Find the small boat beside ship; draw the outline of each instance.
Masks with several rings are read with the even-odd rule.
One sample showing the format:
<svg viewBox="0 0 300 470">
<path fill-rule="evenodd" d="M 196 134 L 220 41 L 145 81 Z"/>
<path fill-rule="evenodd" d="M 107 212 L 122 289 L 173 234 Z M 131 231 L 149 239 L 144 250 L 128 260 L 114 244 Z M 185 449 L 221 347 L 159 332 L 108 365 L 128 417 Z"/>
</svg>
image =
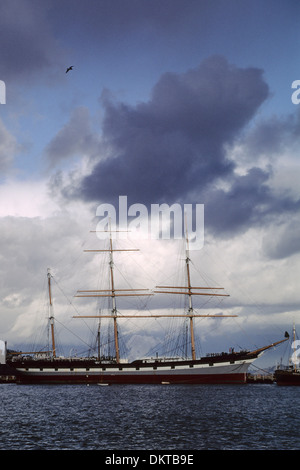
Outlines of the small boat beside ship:
<svg viewBox="0 0 300 470">
<path fill-rule="evenodd" d="M 293 353 L 289 359 L 289 364 L 285 366 L 281 364 L 274 372 L 274 379 L 278 386 L 300 386 L 300 374 L 299 361 L 296 344 L 300 344 L 300 342 L 297 343 L 296 336 L 296 329 L 294 324 L 293 329 L 292 342 L 291 346 Z"/>
<path fill-rule="evenodd" d="M 249 366 L 267 350 L 284 342 L 287 338 L 251 351 L 247 350 L 234 351 L 231 347 L 228 352 L 216 353 L 200 357 L 196 356 L 195 339 L 195 321 L 198 317 L 205 318 L 224 318 L 237 315 L 219 315 L 200 314 L 195 311 L 193 305 L 193 296 L 225 297 L 229 295 L 222 293 L 222 288 L 196 286 L 192 283 L 190 269 L 189 239 L 186 233 L 185 262 L 186 285 L 174 286 L 157 286 L 154 291 L 150 293 L 143 289 L 118 289 L 115 284 L 114 269 L 114 253 L 120 250 L 114 248 L 111 231 L 108 231 L 108 248 L 101 250 L 84 250 L 86 251 L 109 254 L 108 271 L 109 288 L 98 290 L 78 290 L 76 297 L 107 297 L 110 302 L 110 311 L 106 314 L 75 316 L 77 318 L 94 318 L 110 320 L 113 324 L 114 350 L 110 355 L 101 354 L 100 345 L 100 330 L 99 334 L 99 353 L 94 357 L 62 357 L 57 355 L 56 348 L 51 286 L 52 275 L 48 269 L 49 320 L 52 342 L 52 348 L 49 352 L 27 353 L 12 353 L 7 351 L 6 344 L 2 341 L 0 346 L 0 375 L 15 376 L 17 384 L 98 384 L 102 385 L 119 384 L 241 384 L 247 383 L 247 374 Z M 146 318 L 154 319 L 174 317 L 183 319 L 189 332 L 189 343 L 190 353 L 189 357 L 169 357 L 161 356 L 137 359 L 130 362 L 121 357 L 119 341 L 119 322 L 126 318 L 134 319 L 139 321 Z M 119 296 L 136 296 L 166 294 L 186 296 L 188 305 L 187 310 L 180 314 L 153 313 L 121 314 L 116 306 Z"/>
</svg>

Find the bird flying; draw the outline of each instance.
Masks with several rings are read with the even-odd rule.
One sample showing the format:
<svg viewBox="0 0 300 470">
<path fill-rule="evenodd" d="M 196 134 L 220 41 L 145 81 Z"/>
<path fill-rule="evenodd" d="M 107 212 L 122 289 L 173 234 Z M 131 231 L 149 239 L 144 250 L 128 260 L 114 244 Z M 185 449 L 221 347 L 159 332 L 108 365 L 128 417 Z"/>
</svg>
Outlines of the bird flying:
<svg viewBox="0 0 300 470">
<path fill-rule="evenodd" d="M 67 73 L 71 70 L 73 70 L 73 66 L 71 66 L 67 68 L 66 73 Z"/>
</svg>

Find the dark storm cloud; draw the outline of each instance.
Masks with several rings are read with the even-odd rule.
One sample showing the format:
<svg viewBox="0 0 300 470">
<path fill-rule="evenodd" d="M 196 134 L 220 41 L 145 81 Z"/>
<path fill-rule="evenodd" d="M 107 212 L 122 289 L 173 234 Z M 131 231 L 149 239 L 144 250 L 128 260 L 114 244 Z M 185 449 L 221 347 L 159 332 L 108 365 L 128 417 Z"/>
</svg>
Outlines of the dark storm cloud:
<svg viewBox="0 0 300 470">
<path fill-rule="evenodd" d="M 234 177 L 229 190 L 216 189 L 212 189 L 204 196 L 206 209 L 206 225 L 216 236 L 221 235 L 222 237 L 231 236 L 252 227 L 265 225 L 274 220 L 274 216 L 278 221 L 278 226 L 282 223 L 286 214 L 294 214 L 300 211 L 300 201 L 294 200 L 288 196 L 279 196 L 274 195 L 268 183 L 271 175 L 271 170 L 263 170 L 259 168 L 252 168 L 244 175 Z M 272 253 L 275 255 L 275 248 Z M 271 257 L 271 249 L 269 253 Z"/>
<path fill-rule="evenodd" d="M 276 218 L 283 218 L 298 211 L 300 206 L 298 201 L 287 195 L 274 194 L 271 188 L 272 166 L 262 169 L 257 164 L 259 154 L 277 154 L 285 148 L 289 138 L 299 138 L 299 121 L 298 117 L 275 118 L 261 123 L 249 131 L 248 127 L 259 108 L 268 96 L 268 85 L 264 82 L 261 70 L 253 68 L 239 68 L 228 63 L 223 57 L 215 56 L 206 60 L 198 67 L 183 74 L 168 73 L 163 75 L 153 89 L 150 101 L 133 106 L 120 102 L 115 102 L 108 92 L 104 92 L 101 101 L 104 111 L 101 139 L 88 134 L 88 126 L 80 124 L 83 115 L 73 116 L 70 122 L 52 142 L 48 148 L 53 158 L 63 158 L 79 148 L 84 154 L 92 155 L 87 141 L 93 141 L 92 169 L 90 173 L 78 180 L 73 174 L 69 187 L 58 177 L 52 179 L 52 185 L 60 184 L 63 195 L 67 198 L 78 198 L 89 202 L 114 204 L 117 209 L 119 196 L 125 194 L 128 198 L 128 204 L 141 203 L 147 206 L 154 203 L 197 203 L 205 205 L 205 229 L 217 236 L 226 237 L 239 234 L 251 227 L 269 224 Z M 230 145 L 242 141 L 249 168 L 242 173 L 238 170 L 238 157 L 230 155 Z M 76 149 L 70 145 L 70 137 L 77 135 Z M 272 137 L 278 142 L 275 147 Z"/>
<path fill-rule="evenodd" d="M 116 37 L 123 37 L 124 33 L 132 33 L 133 30 L 141 30 L 148 27 L 150 30 L 163 33 L 173 31 L 175 32 L 179 25 L 181 25 L 185 18 L 190 18 L 196 14 L 214 11 L 214 8 L 204 0 L 190 0 L 187 3 L 182 0 L 110 0 L 91 0 L 85 1 L 63 0 L 46 0 L 51 8 L 49 19 L 55 22 L 56 28 L 62 31 L 66 28 L 66 18 L 74 27 L 73 34 L 78 36 L 78 31 L 82 32 L 95 38 Z M 202 24 L 201 17 L 199 18 L 200 24 Z M 66 30 L 67 35 L 70 32 Z"/>
<path fill-rule="evenodd" d="M 268 88 L 262 77 L 262 71 L 254 68 L 243 69 L 230 65 L 224 58 L 217 56 L 205 60 L 199 67 L 181 75 L 172 73 L 164 74 L 154 88 L 150 101 L 132 107 L 122 103 L 115 103 L 105 95 L 102 101 L 105 111 L 103 126 L 103 137 L 106 144 L 110 149 L 110 157 L 97 163 L 90 175 L 81 182 L 78 195 L 87 200 L 112 202 L 121 194 L 127 195 L 129 200 L 146 204 L 157 202 L 166 202 L 170 203 L 187 198 L 196 191 L 203 191 L 217 179 L 231 175 L 235 164 L 227 159 L 224 146 L 232 141 L 252 118 L 261 104 L 268 97 Z"/>
<path fill-rule="evenodd" d="M 61 51 L 50 28 L 47 20 L 48 8 L 48 1 L 42 2 L 35 0 L 2 0 L 0 3 L 0 41 L 1 45 L 0 64 L 1 78 L 10 84 L 14 81 L 23 82 L 28 79 L 33 80 L 35 76 L 39 76 L 41 72 L 51 69 L 59 64 L 61 55 Z"/>
<path fill-rule="evenodd" d="M 199 2 L 195 0 L 190 0 L 188 8 L 182 0 L 151 1 L 145 0 L 92 0 L 84 1 L 62 0 L 0 0 L 0 40 L 1 46 L 0 63 L 1 79 L 8 83 L 29 81 L 35 82 L 45 72 L 50 73 L 49 82 L 53 79 L 57 80 L 57 72 L 66 66 L 66 59 L 73 49 L 83 48 L 96 46 L 98 50 L 105 49 L 112 43 L 124 40 L 124 36 L 144 29 L 165 34 L 171 30 L 176 31 L 176 27 L 186 15 L 199 8 Z"/>
<path fill-rule="evenodd" d="M 267 155 L 270 161 L 279 157 L 287 149 L 299 144 L 300 138 L 300 113 L 297 107 L 294 113 L 284 116 L 276 116 L 276 115 L 257 121 L 256 125 L 243 136 L 239 142 L 242 148 L 242 153 L 239 157 L 245 160 L 253 161 L 253 156 L 257 157 Z"/>
<path fill-rule="evenodd" d="M 270 258 L 283 258 L 300 251 L 298 231 L 295 227 L 294 216 L 299 217 L 300 205 L 297 188 L 294 182 L 287 162 L 281 167 L 280 161 L 282 156 L 290 153 L 292 159 L 299 145 L 300 135 L 300 114 L 298 110 L 293 114 L 279 117 L 273 116 L 267 119 L 260 120 L 237 141 L 238 152 L 235 156 L 236 161 L 240 160 L 242 166 L 251 167 L 243 174 L 233 174 L 231 179 L 227 180 L 227 190 L 211 188 L 202 195 L 206 205 L 206 224 L 214 233 L 230 236 L 245 230 L 249 227 L 262 226 L 276 222 L 277 227 L 270 240 L 264 242 L 263 247 L 266 256 Z M 284 191 L 272 190 L 274 176 L 280 182 L 287 184 Z M 260 160 L 269 162 L 263 169 L 258 167 Z M 273 164 L 276 170 L 274 175 Z"/>
<path fill-rule="evenodd" d="M 91 127 L 90 117 L 88 109 L 84 107 L 80 107 L 74 109 L 69 122 L 65 124 L 63 128 L 59 132 L 51 141 L 47 146 L 45 152 L 50 166 L 54 166 L 62 160 L 75 155 L 82 155 L 87 154 L 91 156 L 97 151 L 99 144 L 99 136 L 95 133 L 93 131 Z"/>
</svg>

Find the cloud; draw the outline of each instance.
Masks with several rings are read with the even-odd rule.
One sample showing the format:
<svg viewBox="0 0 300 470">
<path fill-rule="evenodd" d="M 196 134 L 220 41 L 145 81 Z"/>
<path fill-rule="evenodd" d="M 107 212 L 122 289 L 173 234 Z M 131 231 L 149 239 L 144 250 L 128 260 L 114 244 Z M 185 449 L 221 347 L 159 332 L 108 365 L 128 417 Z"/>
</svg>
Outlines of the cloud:
<svg viewBox="0 0 300 470">
<path fill-rule="evenodd" d="M 263 251 L 266 256 L 271 259 L 284 259 L 292 257 L 295 254 L 300 253 L 300 239 L 299 235 L 300 233 L 299 212 L 296 216 L 289 220 L 287 224 L 282 224 L 273 229 L 272 236 L 265 236 L 262 245 Z"/>
<path fill-rule="evenodd" d="M 84 266 L 80 266 L 83 244 L 88 231 L 87 226 L 90 221 L 90 213 L 77 206 L 77 210 L 70 213 L 62 210 L 44 217 L 34 216 L 12 216 L 0 217 L 0 225 L 1 265 L 0 270 L 1 280 L 1 296 L 0 300 L 1 310 L 3 314 L 1 318 L 1 334 L 12 342 L 16 341 L 15 337 L 22 337 L 24 331 L 20 330 L 15 336 L 11 326 L 19 324 L 17 319 L 21 314 L 22 320 L 27 318 L 26 328 L 30 328 L 32 334 L 46 317 L 42 311 L 45 300 L 47 305 L 46 277 L 47 268 L 51 268 L 65 295 L 71 299 L 74 293 L 82 284 L 82 276 L 92 259 L 86 257 Z M 57 287 L 54 293 L 55 311 L 60 314 L 65 314 L 68 304 L 65 297 Z M 75 310 L 68 312 L 67 321 L 69 321 Z M 84 278 L 88 280 L 88 275 L 84 274 Z M 58 315 L 58 320 L 62 317 Z"/>
<path fill-rule="evenodd" d="M 13 162 L 15 155 L 19 148 L 19 146 L 15 138 L 6 128 L 1 119 L 0 122 L 0 170 L 2 174 L 8 170 Z"/>
<path fill-rule="evenodd" d="M 273 163 L 281 159 L 286 154 L 286 150 L 292 151 L 296 148 L 298 152 L 300 136 L 300 113 L 297 107 L 294 113 L 282 116 L 278 116 L 274 115 L 263 119 L 258 119 L 252 127 L 242 134 L 240 138 L 234 143 L 234 148 L 229 151 L 236 152 L 235 159 L 241 165 L 250 166 L 254 161 L 263 163 L 264 162 Z"/>
<path fill-rule="evenodd" d="M 270 180 L 272 172 L 255 167 L 253 167 L 243 175 L 236 175 L 232 180 L 229 190 L 212 188 L 205 196 L 206 206 L 206 227 L 212 231 L 214 235 L 223 237 L 236 235 L 251 227 L 258 227 L 267 225 L 276 219 L 281 223 L 289 217 L 300 210 L 300 200 L 295 200 L 287 195 L 276 195 L 270 186 Z"/>
<path fill-rule="evenodd" d="M 47 159 L 51 167 L 55 167 L 60 162 L 68 158 L 80 155 L 83 157 L 87 153 L 91 158 L 98 149 L 99 152 L 98 146 L 100 145 L 99 136 L 92 131 L 91 127 L 89 111 L 86 107 L 79 107 L 74 109 L 70 119 L 46 147 L 45 151 Z"/>
<path fill-rule="evenodd" d="M 47 181 L 40 180 L 36 181 L 32 180 L 20 181 L 16 179 L 7 179 L 0 187 L 0 199 L 1 203 L 0 208 L 0 218 L 7 216 L 16 217 L 24 217 L 29 218 L 40 217 L 44 219 L 50 216 L 54 213 L 59 210 L 57 203 L 50 198 L 48 192 Z"/>
<path fill-rule="evenodd" d="M 140 103 L 134 106 L 113 102 L 106 92 L 101 96 L 105 112 L 102 129 L 104 142 L 111 152 L 109 158 L 99 158 L 91 173 L 83 179 L 75 195 L 86 200 L 113 202 L 120 194 L 126 194 L 130 200 L 147 204 L 164 201 L 172 202 L 188 198 L 196 190 L 203 190 L 219 178 L 231 175 L 234 169 L 235 163 L 227 158 L 224 146 L 232 141 L 253 117 L 259 107 L 268 96 L 268 87 L 263 80 L 261 70 L 252 68 L 242 69 L 229 64 L 223 57 L 215 56 L 206 60 L 198 67 L 183 74 L 168 73 L 163 75 L 153 89 L 151 99 L 145 103 Z"/>
<path fill-rule="evenodd" d="M 35 77 L 40 75 L 41 72 L 50 70 L 60 64 L 63 52 L 55 38 L 47 20 L 50 5 L 47 1 L 42 3 L 37 1 L 25 0 L 21 2 L 17 0 L 3 0 L 0 4 L 0 34 L 1 50 L 0 61 L 1 79 L 10 84 L 13 82 L 23 83 L 28 80 L 35 81 Z"/>
<path fill-rule="evenodd" d="M 254 121 L 259 108 L 270 95 L 261 69 L 237 67 L 228 63 L 223 57 L 214 56 L 205 60 L 196 68 L 181 74 L 165 73 L 154 87 L 149 101 L 131 105 L 115 101 L 107 90 L 102 93 L 101 101 L 104 111 L 101 135 L 91 130 L 90 117 L 86 109 L 77 108 L 68 122 L 47 147 L 47 155 L 54 163 L 78 152 L 90 159 L 84 170 L 74 171 L 68 175 L 57 172 L 49 184 L 67 200 L 78 200 L 96 203 L 108 202 L 118 208 L 118 199 L 121 194 L 128 196 L 128 205 L 138 202 L 148 206 L 153 203 L 201 203 L 205 205 L 205 231 L 219 238 L 237 236 L 252 227 L 266 226 L 277 220 L 281 224 L 300 209 L 299 193 L 289 191 L 278 184 L 283 174 L 280 164 L 280 156 L 295 145 L 299 138 L 299 114 Z"/>
<path fill-rule="evenodd" d="M 120 0 L 89 0 L 88 6 L 83 2 L 75 2 L 72 0 L 64 0 L 59 2 L 59 8 L 60 14 L 55 17 L 56 25 L 65 30 L 66 20 L 66 15 L 71 23 L 75 25 L 73 40 L 83 41 L 78 34 L 78 31 L 95 39 L 101 39 L 100 48 L 106 37 L 110 39 L 114 38 L 118 39 L 136 31 L 148 31 L 151 33 L 170 34 L 170 32 L 178 33 L 178 27 L 180 27 L 186 18 L 191 18 L 196 12 L 200 14 L 211 10 L 203 0 L 192 0 L 187 4 L 181 0 L 166 0 L 162 2 L 159 0 L 153 0 L 150 4 L 148 0 L 132 0 L 128 1 Z M 56 6 L 56 2 L 50 1 L 49 4 Z M 201 24 L 204 23 L 201 17 Z"/>
</svg>

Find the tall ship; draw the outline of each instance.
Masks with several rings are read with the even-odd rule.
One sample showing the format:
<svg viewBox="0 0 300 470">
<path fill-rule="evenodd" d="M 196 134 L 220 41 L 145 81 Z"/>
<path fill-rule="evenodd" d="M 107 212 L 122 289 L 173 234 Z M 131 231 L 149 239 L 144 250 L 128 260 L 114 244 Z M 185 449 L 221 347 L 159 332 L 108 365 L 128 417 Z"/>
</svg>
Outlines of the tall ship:
<svg viewBox="0 0 300 470">
<path fill-rule="evenodd" d="M 299 360 L 297 350 L 296 329 L 294 324 L 293 329 L 292 342 L 291 346 L 293 350 L 293 353 L 289 359 L 289 364 L 285 366 L 281 365 L 275 370 L 274 375 L 274 379 L 277 385 L 296 386 L 300 386 L 300 375 Z M 289 336 L 287 332 L 286 335 L 289 339 Z"/>
<path fill-rule="evenodd" d="M 286 338 L 258 349 L 236 351 L 232 348 L 225 352 L 211 354 L 197 358 L 195 342 L 195 321 L 198 317 L 205 318 L 219 318 L 234 317 L 238 315 L 208 314 L 200 314 L 194 309 L 193 300 L 196 296 L 226 297 L 221 287 L 207 287 L 195 286 L 191 279 L 190 264 L 189 241 L 187 232 L 185 238 L 185 274 L 186 284 L 177 286 L 157 286 L 150 293 L 144 289 L 118 289 L 115 282 L 114 267 L 114 254 L 120 250 L 114 247 L 112 233 L 108 229 L 108 248 L 101 250 L 83 250 L 92 252 L 109 254 L 108 269 L 109 289 L 83 290 L 77 291 L 76 297 L 84 297 L 107 298 L 110 303 L 110 311 L 106 314 L 100 313 L 93 315 L 75 315 L 74 318 L 95 318 L 99 320 L 98 341 L 98 353 L 91 357 L 64 357 L 57 354 L 54 323 L 52 291 L 52 276 L 49 269 L 47 273 L 47 284 L 49 303 L 49 325 L 51 333 L 51 347 L 49 351 L 27 352 L 11 352 L 4 341 L 0 341 L 0 375 L 14 376 L 17 384 L 97 384 L 101 385 L 124 384 L 242 384 L 246 383 L 247 371 L 252 362 L 267 350 L 287 340 Z M 120 351 L 119 336 L 119 323 L 128 318 L 142 321 L 146 318 L 156 320 L 171 317 L 184 320 L 189 338 L 188 342 L 189 354 L 174 357 L 162 356 L 146 357 L 129 361 L 123 358 Z M 126 314 L 119 311 L 116 304 L 120 297 L 158 295 L 184 296 L 189 304 L 186 311 L 178 314 L 141 312 Z M 101 349 L 101 330 L 100 326 L 102 319 L 112 322 L 113 340 L 113 352 L 105 353 Z"/>
</svg>

